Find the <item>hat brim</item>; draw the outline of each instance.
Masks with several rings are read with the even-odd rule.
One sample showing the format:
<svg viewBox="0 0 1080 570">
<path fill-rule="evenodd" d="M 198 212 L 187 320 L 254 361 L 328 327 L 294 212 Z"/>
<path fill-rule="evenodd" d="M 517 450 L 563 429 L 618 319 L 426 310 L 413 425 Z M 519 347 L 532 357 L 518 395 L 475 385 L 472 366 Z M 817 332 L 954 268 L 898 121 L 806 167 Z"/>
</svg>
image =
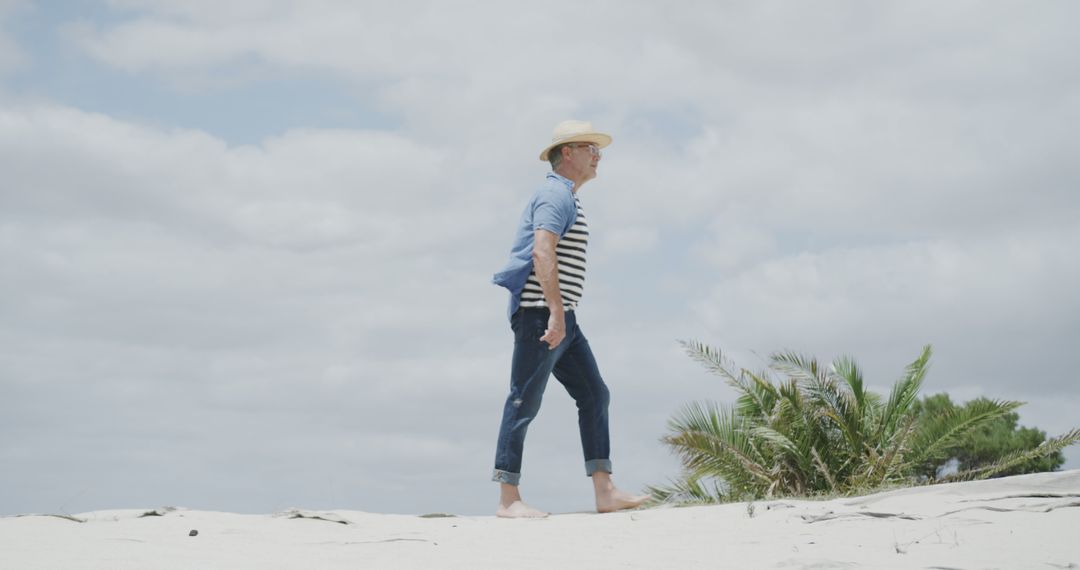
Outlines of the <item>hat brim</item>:
<svg viewBox="0 0 1080 570">
<path fill-rule="evenodd" d="M 553 142 L 542 151 L 539 157 L 541 161 L 548 161 L 549 153 L 554 147 L 568 143 L 579 142 L 586 142 L 595 144 L 599 148 L 603 148 L 609 145 L 612 141 L 612 137 L 606 134 L 600 133 L 583 133 L 561 139 Z"/>
</svg>

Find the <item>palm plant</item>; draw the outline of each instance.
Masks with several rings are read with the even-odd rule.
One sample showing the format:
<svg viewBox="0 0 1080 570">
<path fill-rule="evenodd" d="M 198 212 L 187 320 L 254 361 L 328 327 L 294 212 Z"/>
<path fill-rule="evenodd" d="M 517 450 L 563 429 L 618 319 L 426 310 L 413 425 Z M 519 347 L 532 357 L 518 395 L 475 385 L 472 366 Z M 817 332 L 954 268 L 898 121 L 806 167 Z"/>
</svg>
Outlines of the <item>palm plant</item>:
<svg viewBox="0 0 1080 570">
<path fill-rule="evenodd" d="M 1016 410 L 1022 402 L 991 400 L 931 417 L 920 417 L 914 404 L 929 366 L 931 347 L 927 345 L 895 383 L 887 400 L 866 390 L 861 370 L 852 358 L 840 357 L 826 367 L 815 359 L 788 352 L 773 354 L 765 371 L 735 370 L 717 349 L 692 341 L 682 343 L 688 354 L 739 392 L 735 405 L 727 406 L 713 402 L 691 403 L 669 422 L 669 432 L 663 439 L 680 457 L 685 469 L 682 477 L 669 486 L 651 488 L 656 497 L 709 502 L 790 495 L 841 494 L 864 491 L 891 484 L 917 482 L 918 467 L 928 462 L 944 460 L 949 447 L 974 429 Z M 1003 457 L 992 465 L 952 475 L 948 479 L 985 478 L 1041 454 L 1051 454 L 1080 440 L 1080 430 L 1073 430 L 1030 451 Z M 772 374 L 783 376 L 774 382 Z"/>
</svg>

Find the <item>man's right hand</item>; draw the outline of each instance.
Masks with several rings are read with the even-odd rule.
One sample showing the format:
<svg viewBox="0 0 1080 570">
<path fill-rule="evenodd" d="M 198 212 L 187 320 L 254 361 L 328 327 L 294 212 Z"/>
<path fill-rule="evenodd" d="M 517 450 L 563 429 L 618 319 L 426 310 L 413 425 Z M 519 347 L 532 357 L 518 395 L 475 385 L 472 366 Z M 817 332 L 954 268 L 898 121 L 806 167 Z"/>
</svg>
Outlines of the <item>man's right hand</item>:
<svg viewBox="0 0 1080 570">
<path fill-rule="evenodd" d="M 536 229 L 534 235 L 534 244 L 533 253 L 534 269 L 537 279 L 540 283 L 546 303 L 551 311 L 548 322 L 548 326 L 540 340 L 549 344 L 549 350 L 557 347 L 566 336 L 565 321 L 558 272 L 558 261 L 556 249 L 559 236 L 552 232 L 542 229 Z"/>
<path fill-rule="evenodd" d="M 566 336 L 565 325 L 565 321 L 563 315 L 550 314 L 547 329 L 542 337 L 540 337 L 540 341 L 545 342 L 549 344 L 549 350 L 552 350 L 558 346 Z"/>
</svg>

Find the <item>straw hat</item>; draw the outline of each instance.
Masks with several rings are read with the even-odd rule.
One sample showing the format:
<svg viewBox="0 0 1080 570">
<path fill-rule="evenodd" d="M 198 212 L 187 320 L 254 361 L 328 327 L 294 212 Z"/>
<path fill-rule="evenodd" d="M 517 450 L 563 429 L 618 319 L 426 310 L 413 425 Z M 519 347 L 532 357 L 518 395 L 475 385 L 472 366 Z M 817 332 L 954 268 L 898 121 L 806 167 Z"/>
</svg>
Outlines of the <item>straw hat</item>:
<svg viewBox="0 0 1080 570">
<path fill-rule="evenodd" d="M 556 146 L 567 143 L 576 142 L 586 142 L 595 144 L 599 148 L 604 148 L 612 142 L 612 136 L 594 131 L 590 121 L 567 120 L 558 124 L 553 131 L 552 142 L 540 154 L 540 160 L 547 161 L 550 150 Z"/>
</svg>

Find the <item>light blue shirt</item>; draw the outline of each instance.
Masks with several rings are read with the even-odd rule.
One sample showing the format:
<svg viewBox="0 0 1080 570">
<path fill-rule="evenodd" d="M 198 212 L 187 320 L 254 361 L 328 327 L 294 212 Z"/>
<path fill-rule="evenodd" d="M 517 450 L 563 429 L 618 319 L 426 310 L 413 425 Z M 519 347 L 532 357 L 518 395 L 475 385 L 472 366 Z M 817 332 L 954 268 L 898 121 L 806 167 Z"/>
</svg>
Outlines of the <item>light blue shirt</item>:
<svg viewBox="0 0 1080 570">
<path fill-rule="evenodd" d="M 504 268 L 494 275 L 492 281 L 497 285 L 507 288 L 510 294 L 508 317 L 512 316 L 519 307 L 521 292 L 533 268 L 533 253 L 535 230 L 542 229 L 555 233 L 561 239 L 570 229 L 576 220 L 577 210 L 573 192 L 574 182 L 551 171 L 546 177 L 544 184 L 536 190 L 521 216 L 508 262 Z"/>
</svg>

